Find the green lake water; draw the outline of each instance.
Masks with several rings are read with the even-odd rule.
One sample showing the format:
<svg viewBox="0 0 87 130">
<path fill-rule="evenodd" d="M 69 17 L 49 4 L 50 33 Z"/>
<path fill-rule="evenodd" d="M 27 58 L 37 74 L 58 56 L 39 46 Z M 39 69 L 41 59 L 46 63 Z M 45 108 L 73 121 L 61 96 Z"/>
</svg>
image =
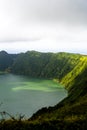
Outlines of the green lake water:
<svg viewBox="0 0 87 130">
<path fill-rule="evenodd" d="M 10 74 L 3 74 L 5 75 L 0 75 L 0 103 L 3 105 L 0 105 L 0 112 L 3 111 L 5 111 L 11 114 L 12 115 L 16 115 L 21 113 L 26 115 L 26 117 L 29 117 L 39 109 L 41 109 L 43 107 L 47 107 L 56 105 L 59 102 L 68 95 L 65 89 L 61 85 L 54 81 L 50 80 L 42 79 L 30 78 L 26 76 L 22 76 Z"/>
</svg>

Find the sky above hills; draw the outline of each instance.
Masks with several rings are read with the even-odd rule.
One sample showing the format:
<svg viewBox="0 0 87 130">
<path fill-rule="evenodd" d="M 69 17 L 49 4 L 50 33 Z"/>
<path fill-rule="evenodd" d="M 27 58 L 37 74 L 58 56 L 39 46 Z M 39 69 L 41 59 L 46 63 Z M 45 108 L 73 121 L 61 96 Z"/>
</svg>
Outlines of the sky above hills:
<svg viewBox="0 0 87 130">
<path fill-rule="evenodd" d="M 87 1 L 85 0 L 0 0 L 0 50 L 5 50 L 10 53 L 13 53 L 24 52 L 28 50 L 33 50 L 49 52 L 49 51 L 54 52 L 66 51 L 69 52 L 82 53 L 87 54 L 87 5 Z"/>
</svg>

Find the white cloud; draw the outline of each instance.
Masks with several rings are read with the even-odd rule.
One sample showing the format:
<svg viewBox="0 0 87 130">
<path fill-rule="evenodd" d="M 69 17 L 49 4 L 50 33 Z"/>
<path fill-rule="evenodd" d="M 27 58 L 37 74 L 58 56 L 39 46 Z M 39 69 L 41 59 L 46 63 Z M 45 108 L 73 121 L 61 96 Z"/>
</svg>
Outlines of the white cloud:
<svg viewBox="0 0 87 130">
<path fill-rule="evenodd" d="M 44 31 L 42 33 L 42 37 L 38 38 L 39 39 L 31 39 L 27 41 L 16 41 L 12 42 L 0 43 L 0 48 L 7 50 L 9 52 L 13 53 L 17 52 L 17 53 L 21 52 L 25 52 L 29 50 L 33 50 L 45 52 L 51 52 L 49 51 L 58 52 L 63 51 L 79 53 L 86 53 L 87 47 L 87 36 L 86 38 L 87 31 L 83 28 L 77 29 L 79 28 L 75 29 L 73 28 L 69 29 L 71 28 L 64 29 L 64 27 L 62 27 L 62 31 L 60 27 L 56 31 L 56 28 L 52 27 L 54 28 L 51 28 L 47 30 L 46 31 L 44 27 Z M 37 38 L 37 36 L 35 37 Z"/>
</svg>

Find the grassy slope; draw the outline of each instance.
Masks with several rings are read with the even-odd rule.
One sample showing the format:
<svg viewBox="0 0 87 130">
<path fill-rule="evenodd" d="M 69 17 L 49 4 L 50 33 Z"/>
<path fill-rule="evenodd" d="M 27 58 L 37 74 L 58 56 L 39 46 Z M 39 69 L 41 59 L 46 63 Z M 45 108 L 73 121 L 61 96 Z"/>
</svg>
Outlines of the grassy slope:
<svg viewBox="0 0 87 130">
<path fill-rule="evenodd" d="M 87 58 L 86 56 L 82 56 L 79 61 L 73 69 L 66 75 L 61 80 L 61 81 L 66 87 L 69 92 L 69 96 L 61 102 L 55 106 L 54 107 L 44 108 L 43 108 L 36 113 L 29 119 L 25 121 L 15 120 L 11 120 L 0 123 L 0 129 L 3 130 L 11 129 L 16 130 L 28 130 L 26 129 L 33 130 L 69 130 L 67 129 L 71 130 L 75 129 L 76 130 L 86 130 L 87 128 L 87 90 L 86 92 L 87 84 Z"/>
<path fill-rule="evenodd" d="M 82 75 L 83 72 L 86 71 L 87 67 L 87 57 L 83 56 L 79 59 L 79 60 L 78 64 L 73 68 L 75 69 L 73 69 L 64 77 L 62 79 L 61 83 L 65 85 L 65 87 L 69 90 L 70 88 L 70 91 L 76 79 L 77 78 L 81 75 Z M 85 75 L 86 74 L 83 74 L 84 78 L 82 77 L 84 81 Z M 81 80 L 82 80 L 82 79 L 81 78 Z M 79 80 L 79 82 L 80 82 L 80 81 Z"/>
</svg>

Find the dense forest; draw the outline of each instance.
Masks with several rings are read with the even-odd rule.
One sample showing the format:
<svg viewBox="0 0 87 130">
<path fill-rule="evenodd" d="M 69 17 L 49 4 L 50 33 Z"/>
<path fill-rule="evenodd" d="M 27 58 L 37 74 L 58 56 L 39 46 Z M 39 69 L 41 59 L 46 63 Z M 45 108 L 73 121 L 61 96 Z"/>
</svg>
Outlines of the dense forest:
<svg viewBox="0 0 87 130">
<path fill-rule="evenodd" d="M 3 51 L 1 52 L 0 53 L 0 71 L 6 71 L 8 70 L 13 73 L 22 75 L 26 75 L 34 77 L 52 78 L 55 78 L 60 79 L 70 72 L 78 63 L 81 57 L 82 56 L 78 54 L 76 55 L 77 54 L 63 53 L 65 52 L 57 53 L 42 53 L 34 51 L 29 51 L 25 53 L 21 53 L 17 55 L 13 54 L 8 54 L 7 52 Z"/>
<path fill-rule="evenodd" d="M 74 130 L 72 129 L 79 130 L 86 130 L 87 128 L 87 90 L 86 92 L 87 86 L 87 56 L 78 54 L 64 53 L 66 52 L 56 53 L 42 53 L 34 51 L 29 51 L 25 53 L 16 54 L 9 54 L 3 51 L 1 52 L 0 53 L 0 71 L 9 72 L 17 74 L 26 75 L 34 77 L 45 78 L 49 78 L 51 79 L 56 78 L 60 83 L 64 85 L 68 92 L 68 97 L 67 97 L 62 101 L 60 103 L 53 107 L 46 108 L 42 108 L 42 109 L 37 111 L 31 118 L 24 120 L 16 120 L 12 119 L 3 121 L 0 124 L 0 129 L 3 130 L 8 130 L 6 129 L 13 130 L 41 130 Z"/>
<path fill-rule="evenodd" d="M 10 71 L 11 68 L 14 61 L 14 59 L 18 56 L 15 54 L 8 54 L 7 52 L 3 51 L 1 51 L 0 54 L 0 72 L 5 71 Z"/>
</svg>

